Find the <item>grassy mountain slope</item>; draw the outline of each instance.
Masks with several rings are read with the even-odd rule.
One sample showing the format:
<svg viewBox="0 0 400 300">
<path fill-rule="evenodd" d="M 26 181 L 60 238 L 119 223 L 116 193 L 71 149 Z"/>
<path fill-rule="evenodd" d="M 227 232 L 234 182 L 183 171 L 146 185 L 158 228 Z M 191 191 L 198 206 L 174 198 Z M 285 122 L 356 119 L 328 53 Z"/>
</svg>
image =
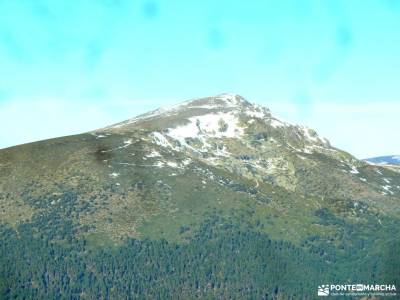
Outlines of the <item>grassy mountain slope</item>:
<svg viewBox="0 0 400 300">
<path fill-rule="evenodd" d="M 38 142 L 0 150 L 0 204 L 3 275 L 0 285 L 4 299 L 25 293 L 31 297 L 70 298 L 144 298 L 248 298 L 282 299 L 314 298 L 317 284 L 362 280 L 372 282 L 399 280 L 398 258 L 395 254 L 399 244 L 400 174 L 384 167 L 367 164 L 338 149 L 306 127 L 287 123 L 276 118 L 266 109 L 250 103 L 235 94 L 191 100 L 169 109 L 158 110 L 94 132 Z M 21 271 L 25 262 L 18 257 L 25 257 L 33 266 L 30 274 Z M 129 284 L 122 279 L 125 275 L 136 283 Z M 125 268 L 132 265 L 138 266 L 129 271 Z M 304 282 L 299 283 L 304 271 Z M 43 268 L 43 261 L 50 262 Z M 34 252 L 42 254 L 34 258 Z M 59 280 L 65 281 L 60 288 Z M 232 260 L 233 252 L 238 258 Z"/>
</svg>

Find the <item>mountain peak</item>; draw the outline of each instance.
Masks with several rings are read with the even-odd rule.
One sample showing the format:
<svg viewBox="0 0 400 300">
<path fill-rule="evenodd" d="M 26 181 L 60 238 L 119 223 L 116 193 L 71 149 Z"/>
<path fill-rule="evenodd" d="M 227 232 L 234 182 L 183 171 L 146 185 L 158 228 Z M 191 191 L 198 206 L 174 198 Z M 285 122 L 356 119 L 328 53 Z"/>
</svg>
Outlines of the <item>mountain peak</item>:
<svg viewBox="0 0 400 300">
<path fill-rule="evenodd" d="M 248 101 L 238 94 L 224 93 L 215 96 L 192 99 L 179 104 L 154 110 L 136 117 L 97 131 L 97 133 L 104 131 L 109 132 L 122 132 L 147 131 L 157 144 L 164 145 L 175 151 L 192 151 L 196 153 L 207 153 L 215 151 L 214 146 L 224 147 L 226 143 L 242 145 L 247 145 L 252 148 L 259 144 L 263 147 L 281 147 L 293 153 L 300 153 L 311 154 L 315 152 L 322 153 L 335 158 L 342 155 L 336 149 L 331 146 L 328 140 L 320 136 L 313 130 L 305 126 L 288 123 L 272 115 L 269 109 Z M 259 141 L 262 140 L 268 144 L 265 145 Z M 349 156 L 350 161 L 354 160 Z M 260 151 L 265 149 L 256 149 Z"/>
<path fill-rule="evenodd" d="M 163 107 L 111 126 L 106 129 L 128 129 L 133 126 L 137 126 L 141 124 L 156 120 L 165 119 L 175 119 L 199 116 L 202 116 L 206 114 L 215 113 L 225 114 L 230 113 L 246 113 L 250 115 L 262 117 L 269 114 L 269 110 L 256 104 L 252 104 L 243 97 L 237 94 L 227 93 L 223 93 L 218 95 L 209 97 L 199 98 L 192 99 L 175 105 Z"/>
<path fill-rule="evenodd" d="M 242 96 L 238 94 L 227 93 L 223 93 L 210 98 L 212 99 L 223 102 L 226 106 L 236 107 L 247 106 L 251 104 Z"/>
<path fill-rule="evenodd" d="M 332 147 L 311 129 L 282 121 L 271 115 L 268 109 L 248 102 L 239 95 L 224 94 L 211 97 L 191 100 L 172 107 L 160 109 L 107 128 L 88 133 L 38 142 L 0 150 L 0 227 L 6 240 L 2 245 L 3 253 L 9 253 L 32 244 L 38 248 L 25 250 L 34 254 L 45 249 L 45 257 L 29 259 L 37 264 L 52 256 L 51 251 L 65 259 L 65 244 L 71 243 L 71 261 L 88 253 L 99 253 L 86 262 L 90 268 L 94 260 L 101 262 L 108 251 L 96 251 L 94 247 L 111 246 L 110 251 L 121 254 L 115 262 L 107 259 L 113 266 L 126 259 L 126 253 L 134 253 L 128 259 L 135 264 L 142 249 L 168 251 L 166 240 L 171 242 L 171 251 L 180 257 L 183 249 L 197 249 L 211 238 L 210 250 L 215 250 L 217 229 L 227 228 L 221 233 L 222 249 L 231 249 L 232 245 L 250 245 L 247 261 L 255 259 L 251 237 L 256 245 L 267 245 L 274 237 L 281 236 L 326 262 L 326 270 L 340 257 L 332 254 L 332 249 L 347 259 L 354 252 L 361 252 L 361 257 L 366 257 L 366 252 L 378 236 L 382 241 L 383 233 L 392 238 L 399 223 L 387 218 L 400 215 L 400 175 L 395 169 L 368 164 L 357 160 L 349 154 Z M 201 255 L 186 256 L 184 261 L 176 261 L 179 266 L 189 263 L 189 267 L 204 264 Z M 242 240 L 232 235 L 231 229 L 238 230 L 238 236 L 243 236 L 244 230 L 256 230 L 256 234 L 252 234 Z M 153 269 L 168 275 L 169 264 Z M 137 270 L 148 269 L 147 255 Z M 196 295 L 208 282 L 207 277 L 194 291 Z M 228 259 L 240 250 L 245 249 L 238 247 L 227 254 Z M 372 259 L 367 271 L 376 267 L 376 260 Z M 305 256 L 297 250 L 300 255 L 292 261 L 303 261 Z M 228 298 L 212 289 L 210 295 Z M 33 281 L 29 278 L 19 281 L 27 286 Z M 125 271 L 124 267 L 111 276 L 117 277 Z M 370 253 L 387 253 L 375 247 Z M 60 249 L 52 247 L 46 250 L 45 245 L 60 245 Z M 118 251 L 119 243 L 123 243 L 128 247 Z M 40 282 L 43 276 L 39 272 L 35 282 Z M 264 231 L 266 235 L 265 241 L 258 239 Z M 278 257 L 268 250 L 266 257 Z M 14 278 L 15 272 L 9 272 L 10 276 L 0 278 Z M 364 266 L 362 261 L 357 261 L 354 266 Z M 6 257 L 4 261 L 14 262 L 14 258 Z M 152 242 L 141 247 L 140 241 Z M 315 265 L 312 261 L 306 258 L 306 264 Z M 284 250 L 280 256 L 286 257 L 288 252 Z M 36 238 L 43 240 L 43 245 L 37 243 Z M 23 259 L 19 264 L 22 268 L 26 263 Z M 155 276 L 148 272 L 145 279 Z M 153 244 L 158 239 L 163 241 L 159 244 Z M 72 269 L 74 274 L 82 271 Z M 179 291 L 186 290 L 189 283 Z M 348 269 L 348 261 L 343 266 Z"/>
<path fill-rule="evenodd" d="M 319 181 L 326 176 L 331 177 L 334 169 L 335 176 L 345 188 L 347 192 L 357 199 L 362 196 L 355 194 L 355 186 L 365 186 L 372 177 L 363 171 L 367 163 L 358 160 L 350 154 L 331 146 L 328 140 L 318 135 L 316 131 L 305 126 L 286 122 L 272 115 L 267 108 L 250 102 L 240 95 L 224 93 L 214 96 L 189 100 L 173 106 L 158 109 L 93 133 L 101 143 L 113 137 L 124 137 L 116 149 L 133 149 L 130 144 L 143 151 L 143 161 L 139 164 L 161 169 L 172 168 L 175 172 L 189 168 L 190 162 L 196 162 L 208 168 L 224 170 L 253 182 L 267 182 L 292 191 L 304 191 L 312 187 L 318 195 L 325 193 L 325 187 L 317 188 L 311 183 Z M 392 195 L 394 186 L 385 181 L 372 193 L 384 195 Z M 340 198 L 340 192 L 329 187 L 330 194 Z M 120 163 L 131 165 L 130 161 Z M 342 178 L 347 178 L 345 184 Z M 110 172 L 111 177 L 116 175 Z"/>
</svg>

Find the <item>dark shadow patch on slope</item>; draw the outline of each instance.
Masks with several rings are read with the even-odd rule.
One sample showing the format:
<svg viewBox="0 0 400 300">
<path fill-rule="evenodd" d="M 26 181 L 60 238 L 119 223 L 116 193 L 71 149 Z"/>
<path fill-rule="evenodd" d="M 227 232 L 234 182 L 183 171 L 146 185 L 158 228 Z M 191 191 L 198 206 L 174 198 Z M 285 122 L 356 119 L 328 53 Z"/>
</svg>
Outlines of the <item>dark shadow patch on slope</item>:
<svg viewBox="0 0 400 300">
<path fill-rule="evenodd" d="M 94 157 L 96 162 L 100 164 L 103 164 L 105 160 L 111 160 L 113 157 L 112 149 L 109 147 L 103 144 L 98 144 L 95 149 L 93 153 L 92 153 Z"/>
</svg>

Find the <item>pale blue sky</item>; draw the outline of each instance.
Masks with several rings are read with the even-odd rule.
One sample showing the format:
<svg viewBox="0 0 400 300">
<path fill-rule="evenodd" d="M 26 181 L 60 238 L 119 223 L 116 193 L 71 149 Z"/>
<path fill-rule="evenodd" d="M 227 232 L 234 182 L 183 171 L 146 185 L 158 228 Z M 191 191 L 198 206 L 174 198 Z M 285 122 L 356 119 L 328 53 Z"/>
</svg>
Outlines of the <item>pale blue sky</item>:
<svg viewBox="0 0 400 300">
<path fill-rule="evenodd" d="M 271 108 L 272 112 L 290 121 L 299 122 L 314 128 L 336 145 L 360 157 L 399 153 L 398 133 L 400 128 L 400 1 L 392 0 L 368 1 L 311 0 L 275 1 L 261 0 L 257 1 L 111 0 L 0 0 L 0 148 L 45 138 L 82 132 L 114 123 L 154 108 L 192 98 L 228 92 L 241 94 L 250 100 Z"/>
</svg>

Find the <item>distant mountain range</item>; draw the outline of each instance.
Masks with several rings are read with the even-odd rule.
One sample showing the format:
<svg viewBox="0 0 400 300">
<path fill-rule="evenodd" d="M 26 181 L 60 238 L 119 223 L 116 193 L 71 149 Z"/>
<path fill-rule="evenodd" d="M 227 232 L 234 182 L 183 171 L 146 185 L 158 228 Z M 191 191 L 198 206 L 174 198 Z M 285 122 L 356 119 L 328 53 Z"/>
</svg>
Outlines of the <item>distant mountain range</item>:
<svg viewBox="0 0 400 300">
<path fill-rule="evenodd" d="M 400 290 L 400 173 L 385 166 L 365 162 L 331 145 L 329 141 L 308 127 L 283 121 L 273 115 L 267 108 L 251 103 L 239 95 L 223 94 L 217 96 L 195 99 L 167 108 L 159 109 L 123 122 L 91 132 L 32 143 L 0 150 L 0 299 L 303 299 L 316 299 L 318 285 L 333 284 L 397 284 Z"/>
<path fill-rule="evenodd" d="M 365 161 L 376 164 L 389 165 L 400 165 L 400 155 L 393 155 L 391 156 L 383 156 L 371 158 L 365 159 Z"/>
</svg>

